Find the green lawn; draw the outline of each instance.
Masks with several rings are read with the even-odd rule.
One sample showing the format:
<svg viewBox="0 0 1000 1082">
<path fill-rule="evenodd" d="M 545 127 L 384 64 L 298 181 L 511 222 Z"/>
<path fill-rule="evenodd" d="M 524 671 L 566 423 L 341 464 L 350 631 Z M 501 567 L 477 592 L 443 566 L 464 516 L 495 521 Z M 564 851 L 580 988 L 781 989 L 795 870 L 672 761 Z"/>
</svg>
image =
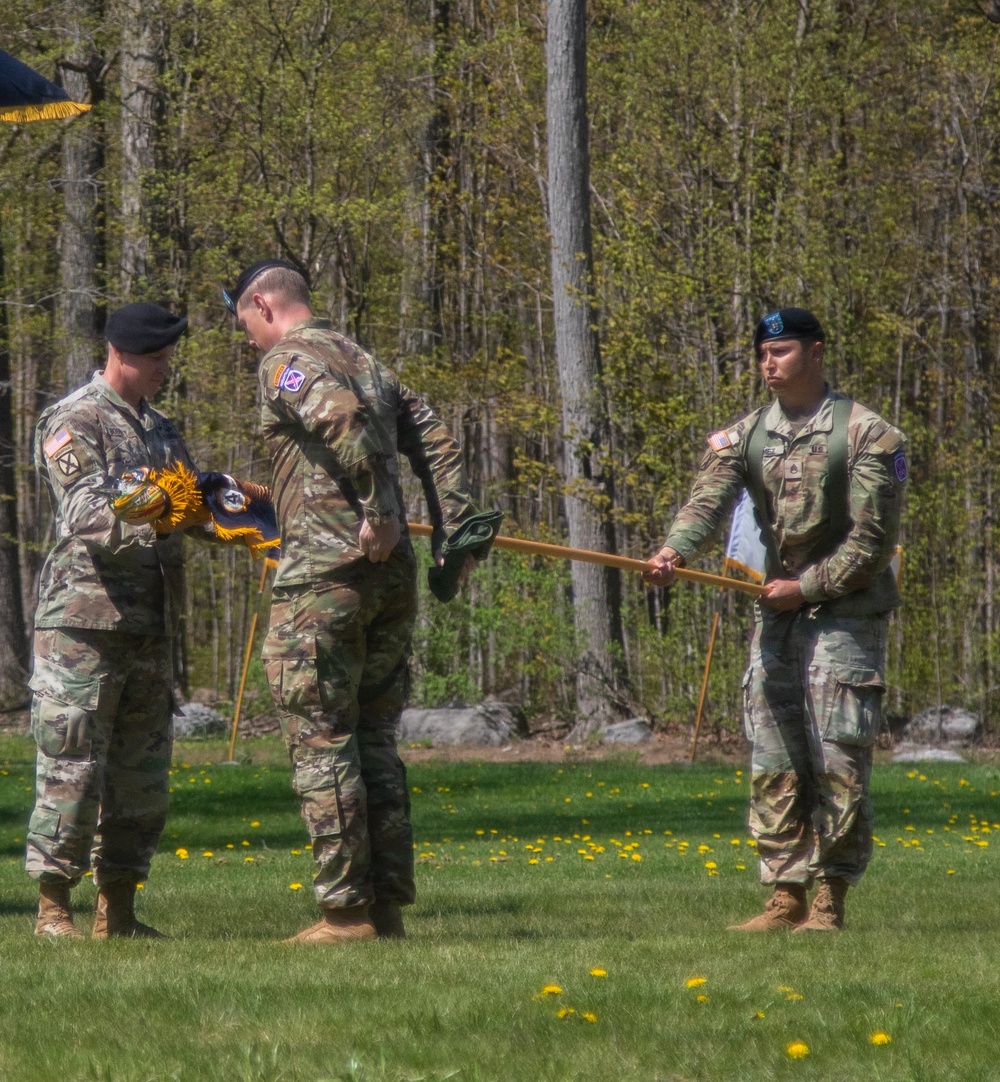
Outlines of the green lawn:
<svg viewBox="0 0 1000 1082">
<path fill-rule="evenodd" d="M 879 849 L 866 882 L 849 896 L 849 931 L 841 936 L 736 936 L 724 926 L 755 911 L 764 899 L 744 827 L 746 779 L 731 767 L 644 767 L 627 762 L 547 764 L 427 763 L 409 768 L 417 836 L 419 903 L 408 913 L 409 940 L 336 949 L 287 948 L 277 941 L 313 920 L 309 855 L 277 741 L 251 741 L 252 764 L 227 768 L 222 743 L 190 743 L 177 750 L 172 814 L 148 885 L 140 896 L 140 916 L 176 937 L 171 942 L 44 941 L 31 936 L 35 893 L 20 864 L 32 779 L 31 745 L 11 737 L 0 742 L 0 1077 L 4 1082 L 309 1080 L 769 1080 L 983 1080 L 999 1078 L 1000 774 L 986 766 L 878 767 L 875 792 Z M 93 902 L 89 882 L 75 892 L 82 910 Z M 799 1059 L 785 1051 L 796 1040 L 810 1049 Z"/>
</svg>

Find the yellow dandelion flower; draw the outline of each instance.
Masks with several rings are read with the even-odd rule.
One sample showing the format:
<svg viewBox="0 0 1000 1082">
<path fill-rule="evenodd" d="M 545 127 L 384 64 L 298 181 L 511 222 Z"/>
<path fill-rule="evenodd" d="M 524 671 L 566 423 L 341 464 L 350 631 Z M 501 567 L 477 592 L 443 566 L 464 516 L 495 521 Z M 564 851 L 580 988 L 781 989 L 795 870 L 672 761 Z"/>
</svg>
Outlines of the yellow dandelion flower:
<svg viewBox="0 0 1000 1082">
<path fill-rule="evenodd" d="M 589 970 L 591 976 L 597 978 L 602 978 L 607 976 L 607 970 L 601 967 L 594 967 Z"/>
<path fill-rule="evenodd" d="M 708 861 L 704 863 L 704 867 L 709 870 L 716 870 L 717 866 L 716 862 L 712 861 Z"/>
<path fill-rule="evenodd" d="M 214 856 L 213 851 L 205 850 L 207 851 L 203 851 L 202 856 L 205 858 L 210 858 Z"/>
<path fill-rule="evenodd" d="M 188 859 L 189 855 L 187 849 L 182 847 L 175 850 L 175 854 L 179 859 L 184 860 Z"/>
<path fill-rule="evenodd" d="M 764 1019 L 766 1016 L 765 1012 L 761 1011 L 756 1011 L 753 1017 L 757 1020 Z"/>
<path fill-rule="evenodd" d="M 553 983 L 545 984 L 539 994 L 542 996 L 559 995 L 563 993 L 563 988 L 557 984 Z"/>
<path fill-rule="evenodd" d="M 872 1044 L 878 1046 L 890 1044 L 892 1039 L 890 1035 L 882 1031 L 876 1031 L 870 1035 L 869 1039 Z"/>
<path fill-rule="evenodd" d="M 789 1001 L 800 1001 L 804 1000 L 804 996 L 802 994 L 795 992 L 787 994 L 786 999 Z"/>
<path fill-rule="evenodd" d="M 598 1021 L 597 1016 L 594 1012 L 586 1011 L 581 1013 L 580 1017 L 583 1020 L 590 1023 L 595 1023 Z"/>
<path fill-rule="evenodd" d="M 571 1008 L 564 1007 L 559 1009 L 556 1013 L 556 1018 L 563 1019 L 575 1013 L 575 1009 Z"/>
<path fill-rule="evenodd" d="M 696 998 L 696 1002 L 701 1003 L 706 1003 L 710 1001 L 710 997 L 705 994 L 699 994 Z"/>
<path fill-rule="evenodd" d="M 251 821 L 250 825 L 253 829 L 260 826 L 260 822 L 256 820 L 252 821 Z"/>
<path fill-rule="evenodd" d="M 806 1043 L 800 1040 L 796 1040 L 789 1043 L 786 1047 L 785 1051 L 788 1056 L 796 1059 L 805 1057 L 810 1053 L 810 1049 Z"/>
<path fill-rule="evenodd" d="M 685 987 L 689 989 L 704 986 L 707 982 L 707 978 L 698 976 L 690 978 L 686 981 Z"/>
<path fill-rule="evenodd" d="M 248 856 L 244 858 L 244 863 L 249 863 L 254 862 L 255 857 L 254 859 L 252 856 Z"/>
<path fill-rule="evenodd" d="M 295 891 L 302 889 L 302 884 L 298 882 L 294 882 L 289 885 L 289 889 Z"/>
</svg>

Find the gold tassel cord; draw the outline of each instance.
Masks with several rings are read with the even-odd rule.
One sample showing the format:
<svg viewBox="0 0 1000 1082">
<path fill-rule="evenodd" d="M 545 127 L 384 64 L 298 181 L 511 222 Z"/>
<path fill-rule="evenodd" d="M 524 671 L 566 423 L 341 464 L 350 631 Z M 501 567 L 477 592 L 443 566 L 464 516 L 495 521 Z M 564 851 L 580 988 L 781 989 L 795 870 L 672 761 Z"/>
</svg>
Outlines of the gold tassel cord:
<svg viewBox="0 0 1000 1082">
<path fill-rule="evenodd" d="M 177 529 L 208 523 L 211 519 L 211 514 L 205 506 L 197 481 L 197 475 L 180 462 L 175 462 L 173 466 L 160 471 L 152 470 L 148 479 L 164 490 L 170 502 L 169 511 L 154 523 L 154 528 L 159 532 L 168 533 Z"/>
</svg>

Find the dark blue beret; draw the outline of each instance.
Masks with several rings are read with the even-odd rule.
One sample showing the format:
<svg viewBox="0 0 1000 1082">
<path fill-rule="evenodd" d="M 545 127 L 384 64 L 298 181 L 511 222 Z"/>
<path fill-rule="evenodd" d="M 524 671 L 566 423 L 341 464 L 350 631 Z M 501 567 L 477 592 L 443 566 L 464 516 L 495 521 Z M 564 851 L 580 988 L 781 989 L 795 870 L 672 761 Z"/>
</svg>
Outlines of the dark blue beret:
<svg viewBox="0 0 1000 1082">
<path fill-rule="evenodd" d="M 235 314 L 241 296 L 252 281 L 265 271 L 275 268 L 283 268 L 304 276 L 301 268 L 288 261 L 279 259 L 266 259 L 257 262 L 244 269 L 231 289 L 223 290 L 222 295 L 227 308 Z"/>
<path fill-rule="evenodd" d="M 795 307 L 788 307 L 767 314 L 759 321 L 754 335 L 753 344 L 754 349 L 758 350 L 763 342 L 781 339 L 797 339 L 824 342 L 825 333 L 817 318 L 807 310 Z"/>
<path fill-rule="evenodd" d="M 106 339 L 118 349 L 131 354 L 146 354 L 156 352 L 175 343 L 188 325 L 188 317 L 177 316 L 160 306 L 146 302 L 135 302 L 118 309 L 108 317 L 105 330 Z"/>
</svg>

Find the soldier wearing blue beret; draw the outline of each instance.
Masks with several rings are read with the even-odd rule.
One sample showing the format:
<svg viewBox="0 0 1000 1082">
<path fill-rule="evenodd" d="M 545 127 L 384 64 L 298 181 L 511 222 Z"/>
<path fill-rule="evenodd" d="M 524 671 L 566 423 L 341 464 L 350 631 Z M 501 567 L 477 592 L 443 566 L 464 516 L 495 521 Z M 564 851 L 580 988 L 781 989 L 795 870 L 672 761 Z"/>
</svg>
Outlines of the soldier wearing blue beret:
<svg viewBox="0 0 1000 1082">
<path fill-rule="evenodd" d="M 750 493 L 767 551 L 767 579 L 758 603 L 749 666 L 744 677 L 744 730 L 753 744 L 749 822 L 759 855 L 762 881 L 774 890 L 762 913 L 733 928 L 739 931 L 833 931 L 843 928 L 847 890 L 861 879 L 872 853 L 872 814 L 869 791 L 873 747 L 881 724 L 888 615 L 900 602 L 891 564 L 899 531 L 902 491 L 907 475 L 904 435 L 874 412 L 829 388 L 822 373 L 826 338 L 817 317 L 805 309 L 788 306 L 761 318 L 752 341 L 762 376 L 773 396 L 772 402 L 711 436 L 691 496 L 676 516 L 662 549 L 650 561 L 645 577 L 651 584 L 670 584 L 674 570 L 692 558 L 721 527 L 744 488 Z M 810 908 L 806 892 L 817 886 Z"/>
</svg>

